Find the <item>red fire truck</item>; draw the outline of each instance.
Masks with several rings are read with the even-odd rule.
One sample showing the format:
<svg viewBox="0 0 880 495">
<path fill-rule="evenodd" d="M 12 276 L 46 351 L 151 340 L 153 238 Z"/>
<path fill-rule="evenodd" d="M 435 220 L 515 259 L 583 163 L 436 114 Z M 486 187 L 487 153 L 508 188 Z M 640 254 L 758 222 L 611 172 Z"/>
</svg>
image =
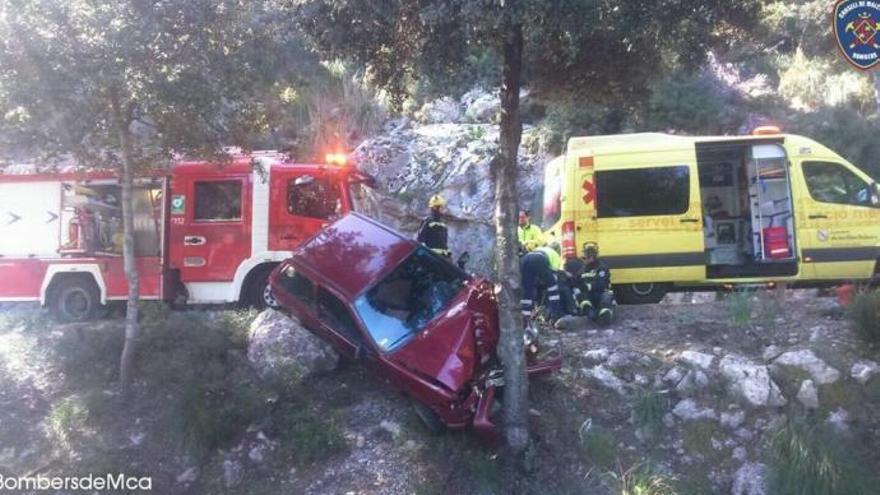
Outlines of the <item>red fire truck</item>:
<svg viewBox="0 0 880 495">
<path fill-rule="evenodd" d="M 239 302 L 262 307 L 274 303 L 266 281 L 270 271 L 298 245 L 329 222 L 355 208 L 371 178 L 344 162 L 344 155 L 327 155 L 332 164 L 296 164 L 282 154 L 271 152 L 235 155 L 229 163 L 180 162 L 167 171 L 136 178 L 133 193 L 135 254 L 143 300 L 184 301 L 188 304 L 215 304 Z M 83 321 L 94 317 L 111 302 L 127 300 L 127 286 L 122 263 L 121 187 L 117 178 L 110 172 L 0 174 L 0 301 L 37 301 L 50 308 L 58 320 Z"/>
</svg>

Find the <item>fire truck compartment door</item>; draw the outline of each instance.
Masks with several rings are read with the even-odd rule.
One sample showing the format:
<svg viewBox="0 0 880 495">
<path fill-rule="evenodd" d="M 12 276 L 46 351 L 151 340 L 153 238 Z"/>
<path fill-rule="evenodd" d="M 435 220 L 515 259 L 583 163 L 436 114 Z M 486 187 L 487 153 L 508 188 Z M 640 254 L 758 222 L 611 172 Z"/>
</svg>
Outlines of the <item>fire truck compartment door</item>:
<svg viewBox="0 0 880 495">
<path fill-rule="evenodd" d="M 0 253 L 3 257 L 50 256 L 57 256 L 60 242 L 61 225 L 60 221 L 61 209 L 61 183 L 57 181 L 45 182 L 30 182 L 26 184 L 11 182 L 0 184 Z"/>
</svg>

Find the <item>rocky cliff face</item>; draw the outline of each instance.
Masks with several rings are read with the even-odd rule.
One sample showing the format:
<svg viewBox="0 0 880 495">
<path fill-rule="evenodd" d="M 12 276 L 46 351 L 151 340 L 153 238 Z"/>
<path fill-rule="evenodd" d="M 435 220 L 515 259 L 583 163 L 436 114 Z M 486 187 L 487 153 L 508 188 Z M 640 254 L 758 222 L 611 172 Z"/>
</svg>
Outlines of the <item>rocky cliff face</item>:
<svg viewBox="0 0 880 495">
<path fill-rule="evenodd" d="M 465 94 L 459 102 L 447 97 L 427 104 L 417 112 L 414 119 L 397 119 L 387 122 L 380 134 L 362 143 L 354 152 L 354 158 L 360 167 L 376 177 L 378 187 L 376 201 L 378 218 L 406 232 L 414 234 L 420 222 L 428 213 L 427 202 L 431 195 L 439 193 L 446 198 L 451 248 L 455 257 L 466 251 L 472 255 L 469 270 L 487 274 L 491 270 L 494 241 L 494 193 L 489 164 L 497 152 L 498 128 L 493 123 L 499 108 L 497 97 L 478 89 Z M 519 158 L 519 194 L 521 208 L 531 207 L 539 189 L 544 165 L 551 157 L 539 151 L 533 129 L 525 128 Z"/>
</svg>

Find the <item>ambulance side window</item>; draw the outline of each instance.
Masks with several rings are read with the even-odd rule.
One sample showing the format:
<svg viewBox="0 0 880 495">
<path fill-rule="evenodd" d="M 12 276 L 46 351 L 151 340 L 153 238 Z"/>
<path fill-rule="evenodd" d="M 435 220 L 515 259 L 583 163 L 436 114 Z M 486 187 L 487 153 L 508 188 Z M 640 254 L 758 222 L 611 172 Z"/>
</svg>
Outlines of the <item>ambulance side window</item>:
<svg viewBox="0 0 880 495">
<path fill-rule="evenodd" d="M 802 167 L 810 195 L 814 200 L 827 203 L 864 206 L 872 206 L 870 185 L 851 171 L 839 164 L 830 162 L 804 162 Z"/>
<path fill-rule="evenodd" d="M 687 213 L 689 206 L 690 182 L 690 171 L 688 166 L 673 166 L 604 171 L 598 171 L 595 175 L 597 203 L 597 217 L 604 218 L 638 216 L 677 215 Z"/>
<path fill-rule="evenodd" d="M 287 210 L 291 215 L 322 219 L 328 219 L 338 214 L 341 207 L 341 200 L 338 189 L 333 183 L 324 178 L 318 178 L 308 175 L 304 175 L 289 181 L 287 191 Z"/>
<path fill-rule="evenodd" d="M 241 221 L 241 204 L 242 182 L 238 180 L 223 180 L 216 181 L 195 182 L 194 187 L 194 220 L 207 222 L 216 221 Z"/>
</svg>

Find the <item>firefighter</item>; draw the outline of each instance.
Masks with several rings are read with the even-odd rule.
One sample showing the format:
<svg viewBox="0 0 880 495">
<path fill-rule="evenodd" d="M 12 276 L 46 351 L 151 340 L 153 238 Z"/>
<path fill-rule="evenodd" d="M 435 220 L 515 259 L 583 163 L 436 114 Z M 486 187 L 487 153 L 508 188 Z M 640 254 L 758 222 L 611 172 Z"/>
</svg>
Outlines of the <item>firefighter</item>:
<svg viewBox="0 0 880 495">
<path fill-rule="evenodd" d="M 537 297 L 540 288 L 546 291 L 547 306 L 552 320 L 560 318 L 563 314 L 561 305 L 557 273 L 561 266 L 561 257 L 559 252 L 558 245 L 539 247 L 523 256 L 521 262 L 522 290 L 521 309 L 527 327 L 531 327 L 530 322 L 532 312 L 534 308 L 534 302 Z"/>
<path fill-rule="evenodd" d="M 522 254 L 532 251 L 545 244 L 544 234 L 537 225 L 531 224 L 528 211 L 520 211 L 518 221 L 519 225 L 517 231 L 520 250 Z"/>
<path fill-rule="evenodd" d="M 428 205 L 430 209 L 430 215 L 422 222 L 417 235 L 417 240 L 436 253 L 451 259 L 451 253 L 448 248 L 448 234 L 447 227 L 443 219 L 443 209 L 446 203 L 444 198 L 440 194 L 435 194 L 429 200 Z"/>
<path fill-rule="evenodd" d="M 583 248 L 583 259 L 570 262 L 566 264 L 566 272 L 571 273 L 575 286 L 574 291 L 580 313 L 603 325 L 609 323 L 613 317 L 615 304 L 611 283 L 611 274 L 607 265 L 598 258 L 599 250 L 595 243 L 586 243 Z"/>
</svg>

